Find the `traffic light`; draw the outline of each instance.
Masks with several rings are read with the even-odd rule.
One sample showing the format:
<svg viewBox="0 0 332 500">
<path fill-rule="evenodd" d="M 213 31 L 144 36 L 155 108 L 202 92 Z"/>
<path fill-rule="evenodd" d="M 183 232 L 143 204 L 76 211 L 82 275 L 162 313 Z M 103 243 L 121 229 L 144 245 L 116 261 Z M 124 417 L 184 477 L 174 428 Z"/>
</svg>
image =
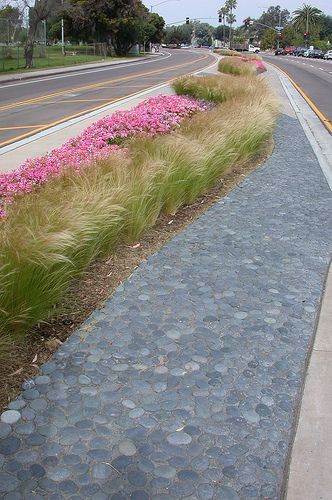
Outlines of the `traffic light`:
<svg viewBox="0 0 332 500">
<path fill-rule="evenodd" d="M 189 24 L 190 20 L 190 18 L 188 17 L 186 17 L 186 24 Z"/>
<path fill-rule="evenodd" d="M 222 16 L 219 14 L 218 22 L 221 23 L 222 21 Z"/>
<path fill-rule="evenodd" d="M 303 34 L 304 36 L 305 41 L 306 40 L 308 35 L 307 31 L 306 33 L 305 31 Z"/>
</svg>

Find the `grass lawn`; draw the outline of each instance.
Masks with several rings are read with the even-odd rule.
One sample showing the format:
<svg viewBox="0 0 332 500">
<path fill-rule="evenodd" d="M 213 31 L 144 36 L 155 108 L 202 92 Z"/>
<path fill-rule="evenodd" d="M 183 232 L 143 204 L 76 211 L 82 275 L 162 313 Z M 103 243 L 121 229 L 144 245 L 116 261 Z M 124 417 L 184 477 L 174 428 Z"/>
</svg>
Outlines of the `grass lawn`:
<svg viewBox="0 0 332 500">
<path fill-rule="evenodd" d="M 33 69 L 37 69 L 57 67 L 68 66 L 93 62 L 104 61 L 112 61 L 116 57 L 109 57 L 96 51 L 93 46 L 66 46 L 66 55 L 62 54 L 61 46 L 36 46 L 34 52 L 33 65 Z M 24 47 L 0 47 L 0 73 L 20 71 L 32 71 L 30 70 L 25 70 Z"/>
</svg>

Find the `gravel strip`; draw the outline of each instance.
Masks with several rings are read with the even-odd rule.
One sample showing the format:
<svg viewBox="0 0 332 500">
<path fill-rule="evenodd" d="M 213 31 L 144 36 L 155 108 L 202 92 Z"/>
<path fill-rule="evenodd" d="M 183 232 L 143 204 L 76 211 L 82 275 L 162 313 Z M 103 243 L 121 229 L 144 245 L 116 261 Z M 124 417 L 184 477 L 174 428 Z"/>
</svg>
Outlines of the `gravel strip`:
<svg viewBox="0 0 332 500">
<path fill-rule="evenodd" d="M 6 500 L 27 499 L 154 499 L 221 499 L 225 500 L 276 499 L 280 496 L 283 472 L 294 425 L 294 411 L 298 405 L 307 354 L 311 343 L 325 275 L 330 257 L 332 237 L 332 197 L 315 157 L 297 120 L 283 116 L 277 126 L 275 151 L 264 167 L 255 172 L 236 189 L 139 267 L 129 280 L 119 287 L 113 297 L 82 326 L 42 368 L 38 378 L 25 382 L 21 398 L 10 404 L 0 421 L 0 497 Z"/>
</svg>

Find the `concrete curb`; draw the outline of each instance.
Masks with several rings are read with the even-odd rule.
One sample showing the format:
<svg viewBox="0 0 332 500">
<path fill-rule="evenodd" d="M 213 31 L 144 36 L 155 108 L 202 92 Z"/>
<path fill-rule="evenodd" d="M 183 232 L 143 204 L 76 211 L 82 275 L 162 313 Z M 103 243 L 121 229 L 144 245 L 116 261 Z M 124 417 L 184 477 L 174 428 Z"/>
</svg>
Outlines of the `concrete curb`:
<svg viewBox="0 0 332 500">
<path fill-rule="evenodd" d="M 332 400 L 329 380 L 330 382 L 332 375 L 332 338 L 331 334 L 332 314 L 332 264 L 330 264 L 324 288 L 321 306 L 317 319 L 317 326 L 313 346 L 309 357 L 301 404 L 298 414 L 297 426 L 292 448 L 289 459 L 290 460 L 285 481 L 284 500 L 315 500 L 319 498 L 328 500 L 332 487 L 332 467 L 331 463 L 332 445 Z"/>
</svg>

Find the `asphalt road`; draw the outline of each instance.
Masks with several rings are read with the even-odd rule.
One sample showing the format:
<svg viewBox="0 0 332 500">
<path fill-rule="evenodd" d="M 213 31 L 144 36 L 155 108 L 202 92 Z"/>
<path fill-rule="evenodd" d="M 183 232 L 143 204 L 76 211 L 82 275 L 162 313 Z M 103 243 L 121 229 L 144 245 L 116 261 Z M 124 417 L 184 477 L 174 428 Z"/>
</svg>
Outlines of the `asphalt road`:
<svg viewBox="0 0 332 500">
<path fill-rule="evenodd" d="M 326 118 L 332 123 L 332 60 L 310 59 L 301 57 L 289 56 L 282 56 L 264 55 L 263 57 L 266 62 L 270 62 L 287 72 L 290 77 L 296 82 Z"/>
<path fill-rule="evenodd" d="M 0 147 L 4 146 L 77 116 L 84 114 L 126 97 L 170 80 L 178 76 L 199 70 L 213 63 L 214 59 L 213 55 L 205 51 L 180 50 L 166 51 L 159 57 L 96 69 L 88 69 L 73 73 L 41 77 L 13 83 L 0 84 Z"/>
</svg>

